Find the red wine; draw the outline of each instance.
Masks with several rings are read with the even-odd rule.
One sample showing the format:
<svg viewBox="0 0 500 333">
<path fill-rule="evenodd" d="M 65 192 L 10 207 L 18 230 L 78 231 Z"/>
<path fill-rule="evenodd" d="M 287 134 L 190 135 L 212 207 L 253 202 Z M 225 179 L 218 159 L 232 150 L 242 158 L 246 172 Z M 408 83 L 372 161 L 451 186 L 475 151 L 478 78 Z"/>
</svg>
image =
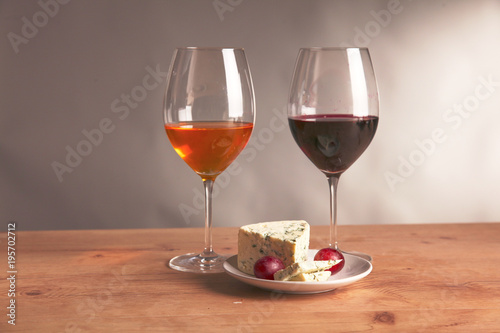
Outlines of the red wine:
<svg viewBox="0 0 500 333">
<path fill-rule="evenodd" d="M 327 175 L 342 173 L 352 165 L 367 148 L 374 136 L 378 123 L 378 117 L 374 116 L 369 116 L 359 117 L 351 115 L 335 115 L 307 115 L 297 116 L 289 118 L 289 125 L 293 136 L 298 145 L 305 154 L 321 171 Z"/>
</svg>

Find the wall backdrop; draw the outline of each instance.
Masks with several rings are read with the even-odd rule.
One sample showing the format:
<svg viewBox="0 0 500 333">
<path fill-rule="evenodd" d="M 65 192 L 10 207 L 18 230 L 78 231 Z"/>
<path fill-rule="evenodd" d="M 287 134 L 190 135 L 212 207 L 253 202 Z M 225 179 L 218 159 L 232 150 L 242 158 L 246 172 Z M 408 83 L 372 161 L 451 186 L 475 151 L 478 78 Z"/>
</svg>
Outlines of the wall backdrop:
<svg viewBox="0 0 500 333">
<path fill-rule="evenodd" d="M 215 185 L 214 226 L 234 226 L 263 221 L 303 218 L 313 225 L 328 224 L 329 207 L 327 179 L 306 159 L 293 140 L 285 118 L 288 90 L 297 53 L 302 46 L 362 46 L 370 49 L 380 92 L 380 122 L 374 140 L 366 152 L 339 180 L 339 225 L 358 224 L 481 222 L 500 221 L 500 1 L 422 1 L 400 0 L 378 1 L 300 1 L 280 0 L 126 1 L 40 0 L 36 1 L 0 1 L 0 217 L 4 222 L 17 221 L 19 229 L 158 228 L 203 226 L 202 180 L 181 160 L 169 143 L 163 128 L 162 105 L 168 69 L 175 46 L 244 46 L 253 75 L 258 117 L 251 141 L 234 166 L 220 176 Z"/>
</svg>

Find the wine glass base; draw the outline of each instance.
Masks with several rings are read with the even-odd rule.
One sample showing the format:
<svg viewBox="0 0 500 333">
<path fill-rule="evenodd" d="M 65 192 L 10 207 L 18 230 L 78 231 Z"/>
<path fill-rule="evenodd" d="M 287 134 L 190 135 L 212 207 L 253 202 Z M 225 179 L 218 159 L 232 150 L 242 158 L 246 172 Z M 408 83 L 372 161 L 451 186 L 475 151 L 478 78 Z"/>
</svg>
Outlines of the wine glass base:
<svg viewBox="0 0 500 333">
<path fill-rule="evenodd" d="M 219 273 L 224 272 L 223 265 L 224 261 L 228 258 L 228 256 L 222 255 L 216 255 L 212 257 L 204 257 L 199 254 L 189 253 L 172 258 L 169 262 L 169 266 L 173 269 L 180 271 L 186 272 L 197 273 Z"/>
<path fill-rule="evenodd" d="M 371 256 L 367 254 L 355 251 L 346 251 L 338 249 L 343 253 L 344 253 L 359 257 L 366 260 L 370 262 L 373 260 Z"/>
</svg>

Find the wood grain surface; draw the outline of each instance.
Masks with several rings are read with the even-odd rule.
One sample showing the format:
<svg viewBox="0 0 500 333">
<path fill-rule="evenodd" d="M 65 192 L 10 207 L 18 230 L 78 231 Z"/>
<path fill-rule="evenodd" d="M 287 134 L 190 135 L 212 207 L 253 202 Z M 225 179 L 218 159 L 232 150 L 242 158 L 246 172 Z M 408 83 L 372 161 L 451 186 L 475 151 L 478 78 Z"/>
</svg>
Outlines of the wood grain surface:
<svg viewBox="0 0 500 333">
<path fill-rule="evenodd" d="M 8 324 L 9 287 L 7 260 L 7 233 L 0 233 L 0 313 L 0 332 L 374 332 L 500 332 L 500 223 L 470 224 L 386 225 L 339 226 L 340 246 L 346 250 L 355 250 L 372 254 L 374 268 L 370 275 L 357 283 L 326 293 L 310 295 L 278 294 L 247 285 L 226 274 L 193 274 L 174 271 L 168 267 L 168 260 L 176 255 L 201 250 L 203 239 L 203 229 L 161 229 L 16 232 L 16 279 L 15 283 L 16 325 Z M 237 228 L 214 228 L 214 248 L 218 253 L 237 254 Z M 312 226 L 310 248 L 327 247 L 328 226 Z"/>
</svg>

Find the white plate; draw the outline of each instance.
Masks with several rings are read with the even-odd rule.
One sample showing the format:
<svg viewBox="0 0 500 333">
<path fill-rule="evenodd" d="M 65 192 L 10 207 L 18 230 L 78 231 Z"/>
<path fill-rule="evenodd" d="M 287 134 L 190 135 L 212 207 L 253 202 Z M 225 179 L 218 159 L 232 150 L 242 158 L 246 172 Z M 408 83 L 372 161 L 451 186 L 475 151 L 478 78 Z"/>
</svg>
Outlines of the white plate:
<svg viewBox="0 0 500 333">
<path fill-rule="evenodd" d="M 260 288 L 277 292 L 296 294 L 309 294 L 327 292 L 343 286 L 351 284 L 367 276 L 372 270 L 372 264 L 368 261 L 359 257 L 344 253 L 345 264 L 342 270 L 336 274 L 330 277 L 327 281 L 317 282 L 285 281 L 278 281 L 262 279 L 256 277 L 242 272 L 237 268 L 237 255 L 232 256 L 224 262 L 223 267 L 228 274 L 241 281 Z M 308 253 L 308 260 L 313 260 L 315 254 L 318 250 L 310 249 Z"/>
</svg>

